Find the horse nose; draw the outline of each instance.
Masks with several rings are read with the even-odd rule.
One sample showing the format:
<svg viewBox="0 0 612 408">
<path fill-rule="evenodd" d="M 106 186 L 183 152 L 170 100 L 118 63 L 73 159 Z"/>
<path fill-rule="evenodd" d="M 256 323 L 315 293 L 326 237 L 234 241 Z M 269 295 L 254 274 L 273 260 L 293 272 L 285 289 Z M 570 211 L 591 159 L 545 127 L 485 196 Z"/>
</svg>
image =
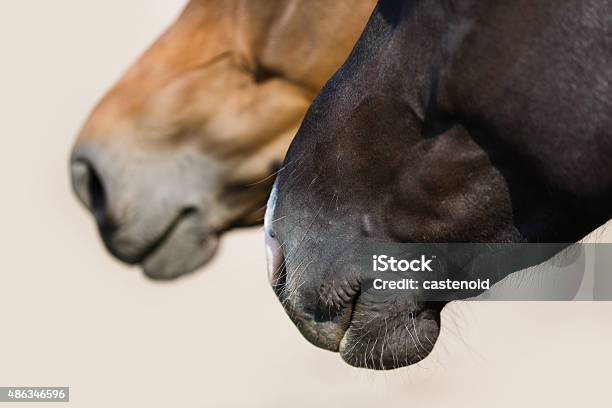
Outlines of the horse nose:
<svg viewBox="0 0 612 408">
<path fill-rule="evenodd" d="M 82 157 L 73 157 L 70 164 L 70 168 L 73 190 L 79 199 L 89 210 L 94 216 L 99 225 L 103 225 L 108 223 L 110 219 L 108 212 L 107 197 L 104 184 L 99 171 L 97 171 L 92 162 Z"/>
</svg>

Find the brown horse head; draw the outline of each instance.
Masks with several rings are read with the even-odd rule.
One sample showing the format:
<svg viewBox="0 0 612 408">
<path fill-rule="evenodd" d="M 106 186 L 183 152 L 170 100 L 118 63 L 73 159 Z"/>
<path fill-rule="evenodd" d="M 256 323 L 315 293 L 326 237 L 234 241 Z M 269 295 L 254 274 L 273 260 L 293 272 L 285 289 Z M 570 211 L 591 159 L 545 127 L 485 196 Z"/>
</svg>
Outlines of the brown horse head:
<svg viewBox="0 0 612 408">
<path fill-rule="evenodd" d="M 109 251 L 123 261 L 141 265 L 148 276 L 155 278 L 172 278 L 194 270 L 213 256 L 221 234 L 231 228 L 260 223 L 275 170 L 281 160 L 307 108 L 322 85 L 347 56 L 374 6 L 374 1 L 278 0 L 192 0 L 177 20 L 135 63 L 96 106 L 80 133 L 70 162 L 74 191 L 95 217 L 102 238 Z"/>
</svg>

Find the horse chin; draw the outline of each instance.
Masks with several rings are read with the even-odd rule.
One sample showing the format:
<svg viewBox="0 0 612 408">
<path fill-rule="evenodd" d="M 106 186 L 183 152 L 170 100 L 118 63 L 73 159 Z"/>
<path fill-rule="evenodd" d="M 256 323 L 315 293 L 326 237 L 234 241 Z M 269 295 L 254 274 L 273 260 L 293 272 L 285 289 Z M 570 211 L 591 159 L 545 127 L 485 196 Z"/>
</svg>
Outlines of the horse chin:
<svg viewBox="0 0 612 408">
<path fill-rule="evenodd" d="M 366 314 L 359 313 L 358 307 L 353 315 L 362 317 L 358 320 L 353 319 L 342 339 L 339 346 L 339 352 L 343 360 L 350 365 L 361 368 L 380 370 L 388 370 L 408 366 L 419 362 L 427 357 L 433 349 L 440 332 L 440 311 L 431 309 L 425 309 L 419 312 L 411 312 L 384 317 L 378 315 L 374 320 Z"/>
<path fill-rule="evenodd" d="M 193 272 L 210 261 L 214 256 L 219 246 L 219 234 L 212 232 L 202 231 L 200 226 L 187 220 L 177 225 L 173 232 L 161 242 L 157 248 L 144 259 L 140 263 L 144 273 L 148 277 L 155 280 L 171 280 Z"/>
</svg>

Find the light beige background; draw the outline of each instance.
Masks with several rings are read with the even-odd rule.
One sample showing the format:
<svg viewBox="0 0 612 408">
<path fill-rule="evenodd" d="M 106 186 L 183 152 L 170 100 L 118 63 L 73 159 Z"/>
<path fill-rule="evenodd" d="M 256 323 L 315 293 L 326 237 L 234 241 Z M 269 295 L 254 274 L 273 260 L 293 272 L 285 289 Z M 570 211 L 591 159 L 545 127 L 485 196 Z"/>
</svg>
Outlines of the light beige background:
<svg viewBox="0 0 612 408">
<path fill-rule="evenodd" d="M 176 14 L 182 5 L 182 0 L 83 0 L 27 1 L 5 0 L 0 3 L 0 255 L 0 385 L 71 385 L 71 407 L 102 407 L 501 407 L 534 406 L 565 407 L 609 405 L 612 328 L 612 304 L 582 303 L 465 303 L 452 305 L 443 313 L 444 329 L 432 356 L 417 366 L 382 374 L 351 368 L 336 355 L 311 346 L 298 334 L 267 286 L 260 230 L 231 233 L 216 260 L 206 270 L 167 285 L 145 280 L 138 270 L 118 264 L 103 251 L 92 221 L 77 204 L 69 188 L 67 160 L 71 143 L 88 110 L 126 67 Z"/>
</svg>

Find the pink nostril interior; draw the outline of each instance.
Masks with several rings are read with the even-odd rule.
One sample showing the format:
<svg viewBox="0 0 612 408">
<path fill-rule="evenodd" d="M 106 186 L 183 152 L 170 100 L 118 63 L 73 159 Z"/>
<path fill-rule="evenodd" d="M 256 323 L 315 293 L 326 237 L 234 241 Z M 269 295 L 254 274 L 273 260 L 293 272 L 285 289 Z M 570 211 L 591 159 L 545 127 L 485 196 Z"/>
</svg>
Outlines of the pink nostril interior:
<svg viewBox="0 0 612 408">
<path fill-rule="evenodd" d="M 275 288 L 279 285 L 282 272 L 284 265 L 284 258 L 282 249 L 277 239 L 273 237 L 267 232 L 265 234 L 265 239 L 267 263 L 269 281 L 273 288 Z"/>
</svg>

